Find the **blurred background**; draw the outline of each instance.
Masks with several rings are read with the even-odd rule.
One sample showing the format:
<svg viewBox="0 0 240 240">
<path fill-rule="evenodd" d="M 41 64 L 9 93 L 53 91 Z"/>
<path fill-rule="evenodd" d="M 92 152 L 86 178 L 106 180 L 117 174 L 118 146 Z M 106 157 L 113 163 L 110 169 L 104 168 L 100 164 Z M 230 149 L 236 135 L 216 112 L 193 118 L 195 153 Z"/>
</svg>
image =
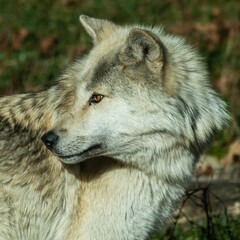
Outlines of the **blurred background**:
<svg viewBox="0 0 240 240">
<path fill-rule="evenodd" d="M 240 1 L 234 0 L 163 0 L 159 1 L 149 0 L 50 0 L 0 0 L 0 96 L 35 90 L 40 88 L 57 78 L 62 69 L 79 56 L 87 52 L 91 47 L 91 40 L 79 22 L 79 15 L 84 14 L 95 17 L 108 19 L 120 24 L 127 24 L 140 23 L 146 25 L 162 25 L 169 31 L 185 37 L 201 54 L 207 62 L 212 86 L 228 104 L 228 109 L 233 119 L 224 130 L 216 136 L 212 145 L 206 152 L 197 169 L 197 176 L 198 188 L 191 189 L 190 195 L 186 195 L 186 202 L 190 201 L 192 197 L 200 200 L 193 206 L 183 206 L 187 211 L 184 216 L 182 212 L 178 213 L 166 229 L 163 236 L 158 234 L 151 239 L 240 239 L 240 175 L 239 171 L 240 161 Z M 193 219 L 191 215 L 196 215 L 195 211 L 198 204 L 200 213 L 206 211 L 206 203 L 212 208 L 221 202 L 211 196 L 213 189 L 220 189 L 214 193 L 222 202 L 222 208 L 213 209 L 200 219 Z M 210 191 L 208 196 L 204 194 L 205 188 Z M 209 190 L 210 182 L 213 187 Z M 208 219 L 210 213 L 212 218 Z"/>
</svg>

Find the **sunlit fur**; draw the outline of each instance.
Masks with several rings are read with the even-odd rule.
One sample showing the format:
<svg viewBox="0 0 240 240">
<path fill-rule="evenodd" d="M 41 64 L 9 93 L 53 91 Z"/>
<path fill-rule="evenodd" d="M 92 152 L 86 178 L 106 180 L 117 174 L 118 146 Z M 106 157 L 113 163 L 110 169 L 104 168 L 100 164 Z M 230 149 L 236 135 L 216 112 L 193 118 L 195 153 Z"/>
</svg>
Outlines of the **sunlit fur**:
<svg viewBox="0 0 240 240">
<path fill-rule="evenodd" d="M 93 39 L 94 46 L 90 53 L 72 64 L 52 87 L 36 92 L 0 98 L 0 239 L 57 240 L 61 239 L 84 240 L 142 240 L 147 239 L 153 231 L 160 229 L 171 215 L 179 200 L 183 195 L 194 173 L 194 166 L 215 133 L 222 128 L 228 117 L 225 111 L 225 105 L 209 86 L 207 72 L 202 60 L 192 47 L 186 44 L 185 40 L 167 33 L 161 27 L 129 26 L 122 27 L 107 21 L 81 16 L 80 21 Z M 42 135 L 51 130 L 58 136 L 59 140 L 50 152 L 40 140 Z M 91 103 L 89 100 L 94 92 L 104 96 L 99 103 Z M 86 151 L 93 146 L 100 148 Z"/>
</svg>

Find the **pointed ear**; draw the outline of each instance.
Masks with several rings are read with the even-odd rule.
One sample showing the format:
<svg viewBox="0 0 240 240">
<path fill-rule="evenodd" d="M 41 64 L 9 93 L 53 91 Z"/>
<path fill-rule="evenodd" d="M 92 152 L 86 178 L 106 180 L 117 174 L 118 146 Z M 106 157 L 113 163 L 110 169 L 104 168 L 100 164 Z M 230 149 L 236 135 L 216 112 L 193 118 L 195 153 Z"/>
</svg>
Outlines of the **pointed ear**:
<svg viewBox="0 0 240 240">
<path fill-rule="evenodd" d="M 98 19 L 89 17 L 85 15 L 80 15 L 80 17 L 79 18 L 81 23 L 85 29 L 92 38 L 95 45 L 99 43 L 110 36 L 117 28 L 117 25 L 107 20 Z"/>
<path fill-rule="evenodd" d="M 164 47 L 159 38 L 153 33 L 147 30 L 137 29 L 139 28 L 135 28 L 130 31 L 129 36 L 128 36 L 126 45 L 123 49 L 120 55 L 120 59 L 124 64 L 125 66 L 135 64 L 138 62 L 145 62 L 150 66 L 155 68 L 161 65 L 162 65 L 163 60 L 164 56 Z"/>
</svg>

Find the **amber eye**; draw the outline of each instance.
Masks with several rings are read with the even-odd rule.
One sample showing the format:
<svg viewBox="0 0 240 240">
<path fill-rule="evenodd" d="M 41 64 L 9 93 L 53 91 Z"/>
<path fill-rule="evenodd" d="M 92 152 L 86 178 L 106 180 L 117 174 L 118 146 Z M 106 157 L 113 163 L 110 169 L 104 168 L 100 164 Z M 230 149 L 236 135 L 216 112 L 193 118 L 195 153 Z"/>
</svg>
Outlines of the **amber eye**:
<svg viewBox="0 0 240 240">
<path fill-rule="evenodd" d="M 89 100 L 89 104 L 94 103 L 98 103 L 103 99 L 104 95 L 96 93 L 93 93 L 93 94 Z"/>
</svg>

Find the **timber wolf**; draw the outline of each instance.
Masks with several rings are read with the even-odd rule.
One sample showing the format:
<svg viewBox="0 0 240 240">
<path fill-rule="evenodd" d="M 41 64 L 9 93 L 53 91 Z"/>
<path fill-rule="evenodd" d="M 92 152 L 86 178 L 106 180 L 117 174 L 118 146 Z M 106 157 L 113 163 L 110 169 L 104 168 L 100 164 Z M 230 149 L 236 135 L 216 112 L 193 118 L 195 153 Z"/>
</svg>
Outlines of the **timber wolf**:
<svg viewBox="0 0 240 240">
<path fill-rule="evenodd" d="M 128 26 L 119 26 L 109 21 L 91 18 L 81 15 L 80 21 L 93 40 L 94 46 L 90 53 L 76 61 L 63 73 L 52 87 L 41 91 L 0 98 L 0 187 L 0 239 L 57 240 L 61 239 L 86 240 L 141 240 L 148 239 L 152 232 L 159 229 L 171 215 L 194 173 L 194 166 L 215 133 L 222 128 L 228 117 L 225 108 L 225 104 L 209 86 L 207 70 L 201 58 L 183 39 L 166 33 L 162 27 Z"/>
</svg>

